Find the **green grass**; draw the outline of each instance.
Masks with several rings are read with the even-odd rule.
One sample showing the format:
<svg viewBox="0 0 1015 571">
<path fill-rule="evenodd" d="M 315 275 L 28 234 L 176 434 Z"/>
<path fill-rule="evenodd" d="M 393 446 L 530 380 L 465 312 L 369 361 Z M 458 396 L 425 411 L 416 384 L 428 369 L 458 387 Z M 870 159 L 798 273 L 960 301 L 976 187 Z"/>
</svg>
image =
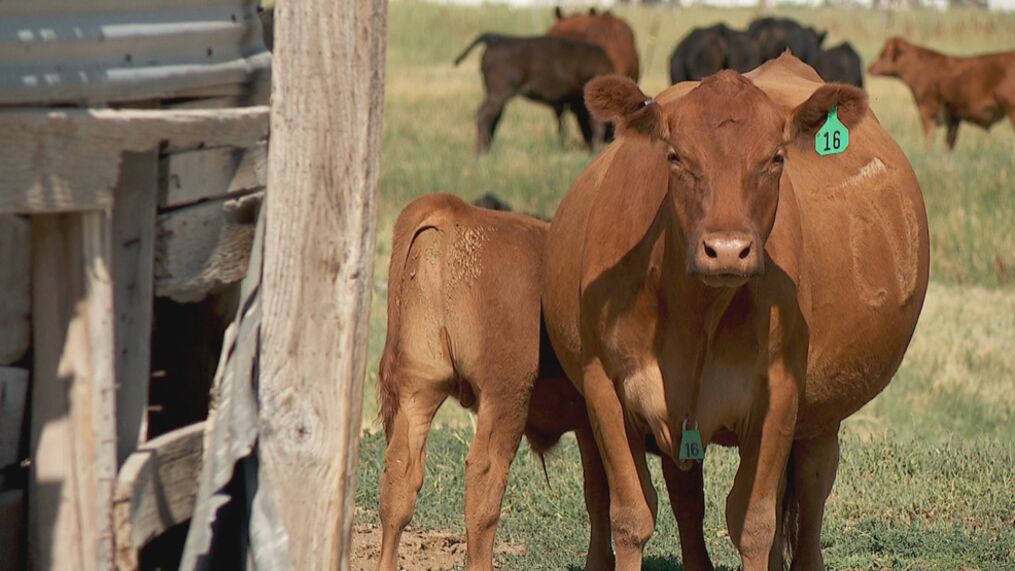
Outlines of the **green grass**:
<svg viewBox="0 0 1015 571">
<path fill-rule="evenodd" d="M 843 460 L 825 520 L 826 562 L 834 568 L 955 569 L 963 565 L 985 569 L 1015 568 L 1015 446 L 1015 229 L 1015 131 L 1004 121 L 988 132 L 963 124 L 955 153 L 945 151 L 942 132 L 933 148 L 925 148 L 913 100 L 901 81 L 867 77 L 872 109 L 907 153 L 921 181 L 932 231 L 932 283 L 924 313 L 903 367 L 886 392 L 843 424 Z M 509 105 L 489 157 L 474 157 L 474 112 L 482 97 L 477 51 L 457 69 L 449 62 L 482 30 L 538 35 L 552 23 L 551 9 L 469 8 L 395 1 L 390 5 L 376 281 L 386 282 L 392 226 L 401 208 L 415 197 L 432 192 L 451 192 L 469 200 L 491 191 L 521 210 L 552 215 L 559 200 L 590 159 L 572 123 L 568 145 L 561 149 L 550 109 L 518 99 Z M 532 454 L 521 452 L 513 468 L 500 538 L 526 546 L 526 555 L 503 556 L 509 569 L 562 569 L 582 563 L 587 533 L 576 446 L 569 441 L 550 457 L 551 487 L 547 488 Z M 826 9 L 778 11 L 829 31 L 828 46 L 849 39 L 867 63 L 877 55 L 886 37 L 900 35 L 954 54 L 1015 49 L 1015 16 L 977 11 L 912 11 L 886 17 L 872 11 Z M 462 530 L 462 468 L 468 440 L 468 415 L 451 403 L 437 415 L 442 428 L 432 432 L 427 479 L 414 522 L 416 526 Z M 642 88 L 652 95 L 667 87 L 667 59 L 677 41 L 692 27 L 722 21 L 742 27 L 756 15 L 756 11 L 635 6 L 615 9 L 635 27 L 643 69 Z M 378 288 L 373 300 L 358 502 L 362 521 L 376 521 L 377 488 L 384 439 L 376 433 L 376 371 L 385 331 L 385 294 Z M 710 451 L 707 467 L 709 548 L 717 562 L 735 568 L 739 562 L 724 531 L 721 509 L 737 463 L 733 451 Z M 648 549 L 649 569 L 675 569 L 678 549 L 674 524 L 663 501 L 658 530 Z"/>
</svg>

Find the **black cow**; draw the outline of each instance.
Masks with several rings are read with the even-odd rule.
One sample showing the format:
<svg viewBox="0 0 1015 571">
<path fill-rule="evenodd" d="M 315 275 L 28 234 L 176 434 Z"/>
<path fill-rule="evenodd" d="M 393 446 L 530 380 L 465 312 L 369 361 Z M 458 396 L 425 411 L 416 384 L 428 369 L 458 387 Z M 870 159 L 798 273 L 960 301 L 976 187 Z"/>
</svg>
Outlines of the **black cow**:
<svg viewBox="0 0 1015 571">
<path fill-rule="evenodd" d="M 482 58 L 481 68 L 486 95 L 477 113 L 477 153 L 487 152 L 506 103 L 513 97 L 520 94 L 531 100 L 547 104 L 559 115 L 566 109 L 570 109 L 576 116 L 585 141 L 593 149 L 599 147 L 606 139 L 607 129 L 605 124 L 593 118 L 584 104 L 583 86 L 594 77 L 613 73 L 613 63 L 599 46 L 575 39 L 552 37 L 514 37 L 487 33 L 479 36 L 455 59 L 455 65 L 459 64 L 477 44 L 485 44 L 487 48 Z"/>
<path fill-rule="evenodd" d="M 484 195 L 472 201 L 472 205 L 491 210 L 500 211 L 505 211 L 509 212 L 513 211 L 512 207 L 508 203 L 491 193 L 485 193 Z"/>
<path fill-rule="evenodd" d="M 725 69 L 731 69 L 741 72 L 746 72 L 758 66 L 762 61 L 752 40 L 746 33 L 732 29 L 721 23 L 707 28 L 695 28 L 678 44 L 670 58 L 670 72 L 671 84 L 683 81 L 696 81 Z"/>
<path fill-rule="evenodd" d="M 494 194 L 488 192 L 476 199 L 472 201 L 473 205 L 484 209 L 509 212 L 514 211 L 510 204 L 502 200 Z M 530 212 L 521 212 L 525 215 L 546 222 L 551 222 L 551 219 L 541 214 Z"/>
<path fill-rule="evenodd" d="M 828 50 L 822 50 L 814 67 L 823 80 L 827 82 L 834 82 L 845 83 L 863 87 L 863 67 L 860 57 L 848 41 Z"/>
<path fill-rule="evenodd" d="M 820 55 L 821 45 L 825 38 L 826 32 L 820 32 L 811 27 L 805 27 L 791 19 L 785 18 L 765 17 L 753 21 L 749 26 L 747 32 L 754 41 L 757 46 L 760 57 L 764 61 L 777 58 L 788 48 L 795 56 L 813 67 L 816 63 Z"/>
</svg>

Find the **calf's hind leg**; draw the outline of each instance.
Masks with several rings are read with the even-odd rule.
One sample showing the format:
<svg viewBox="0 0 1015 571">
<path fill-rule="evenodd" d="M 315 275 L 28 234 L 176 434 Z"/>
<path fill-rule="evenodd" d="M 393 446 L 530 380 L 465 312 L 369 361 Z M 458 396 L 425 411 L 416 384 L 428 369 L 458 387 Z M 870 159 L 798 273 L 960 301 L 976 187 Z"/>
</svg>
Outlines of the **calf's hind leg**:
<svg viewBox="0 0 1015 571">
<path fill-rule="evenodd" d="M 584 491 L 586 506 L 590 521 L 590 538 L 584 571 L 608 571 L 614 569 L 615 563 L 612 548 L 610 520 L 609 487 L 605 470 L 591 427 L 586 424 L 575 430 L 581 456 L 584 479 Z"/>
<path fill-rule="evenodd" d="M 397 552 L 401 534 L 412 518 L 417 497 L 422 486 L 425 463 L 425 443 L 434 415 L 447 396 L 438 383 L 427 384 L 421 383 L 424 387 L 399 396 L 399 408 L 390 426 L 380 493 L 380 516 L 382 527 L 382 542 L 381 555 L 378 566 L 378 571 L 398 571 Z M 407 383 L 399 383 L 404 390 Z"/>
<path fill-rule="evenodd" d="M 518 448 L 527 417 L 529 395 L 503 391 L 502 394 L 481 394 L 478 414 L 476 434 L 471 444 L 466 461 L 466 480 L 465 499 L 467 542 L 467 569 L 472 570 L 492 570 L 494 541 L 510 467 Z M 519 386 L 515 382 L 494 382 L 484 386 Z"/>
</svg>

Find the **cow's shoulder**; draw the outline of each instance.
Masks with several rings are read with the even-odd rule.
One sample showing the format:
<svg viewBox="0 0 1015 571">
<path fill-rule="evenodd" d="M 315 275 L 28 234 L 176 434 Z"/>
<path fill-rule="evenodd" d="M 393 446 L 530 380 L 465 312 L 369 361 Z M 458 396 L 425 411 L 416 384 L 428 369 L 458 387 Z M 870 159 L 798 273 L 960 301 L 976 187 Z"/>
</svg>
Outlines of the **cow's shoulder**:
<svg viewBox="0 0 1015 571">
<path fill-rule="evenodd" d="M 642 242 L 657 216 L 668 189 L 668 171 L 665 159 L 664 143 L 651 141 L 641 137 L 634 136 L 623 138 L 614 143 L 587 172 L 582 199 L 586 202 L 587 214 L 583 243 L 582 258 L 582 286 L 601 278 L 610 270 L 615 268 Z"/>
</svg>

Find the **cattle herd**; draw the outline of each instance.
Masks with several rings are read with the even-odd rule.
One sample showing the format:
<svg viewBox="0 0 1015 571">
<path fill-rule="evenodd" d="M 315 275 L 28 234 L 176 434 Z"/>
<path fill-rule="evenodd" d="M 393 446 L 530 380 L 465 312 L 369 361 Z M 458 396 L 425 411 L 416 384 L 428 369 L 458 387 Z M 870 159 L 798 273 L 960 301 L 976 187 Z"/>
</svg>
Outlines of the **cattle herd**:
<svg viewBox="0 0 1015 571">
<path fill-rule="evenodd" d="M 379 374 L 381 411 L 387 442 L 379 508 L 383 535 L 379 569 L 397 570 L 399 536 L 410 521 L 423 480 L 425 441 L 436 411 L 450 395 L 478 415 L 466 463 L 467 567 L 492 570 L 494 538 L 509 470 L 523 434 L 540 455 L 573 430 L 580 448 L 590 532 L 586 569 L 641 569 L 643 547 L 655 529 L 658 499 L 647 469 L 646 454 L 659 455 L 678 528 L 684 570 L 712 569 L 703 534 L 704 502 L 702 458 L 710 445 L 737 447 L 741 461 L 725 504 L 726 525 L 746 570 L 777 569 L 791 553 L 793 570 L 824 569 L 820 541 L 824 506 L 837 472 L 839 424 L 884 389 L 903 359 L 923 304 L 929 273 L 929 232 L 921 189 L 908 159 L 868 106 L 858 54 L 847 44 L 825 50 L 823 33 L 788 20 L 764 17 L 742 32 L 721 24 L 693 31 L 677 45 L 670 62 L 672 86 L 653 99 L 638 88 L 639 65 L 630 26 L 607 12 L 565 17 L 557 10 L 558 21 L 546 36 L 523 39 L 483 33 L 463 52 L 485 43 L 482 70 L 487 95 L 478 113 L 478 151 L 488 150 L 505 102 L 517 93 L 577 116 L 587 143 L 596 147 L 615 131 L 616 141 L 595 157 L 565 195 L 551 223 L 511 212 L 491 196 L 480 209 L 446 193 L 424 196 L 407 205 L 395 224 L 389 275 L 387 336 Z M 987 126 L 1006 115 L 1015 123 L 1015 52 L 970 58 L 951 58 L 896 38 L 889 40 L 869 73 L 899 77 L 911 87 L 929 138 L 937 121 L 944 120 L 952 146 L 961 119 Z M 831 127 L 844 136 L 841 145 L 823 150 L 821 134 Z"/>
</svg>

